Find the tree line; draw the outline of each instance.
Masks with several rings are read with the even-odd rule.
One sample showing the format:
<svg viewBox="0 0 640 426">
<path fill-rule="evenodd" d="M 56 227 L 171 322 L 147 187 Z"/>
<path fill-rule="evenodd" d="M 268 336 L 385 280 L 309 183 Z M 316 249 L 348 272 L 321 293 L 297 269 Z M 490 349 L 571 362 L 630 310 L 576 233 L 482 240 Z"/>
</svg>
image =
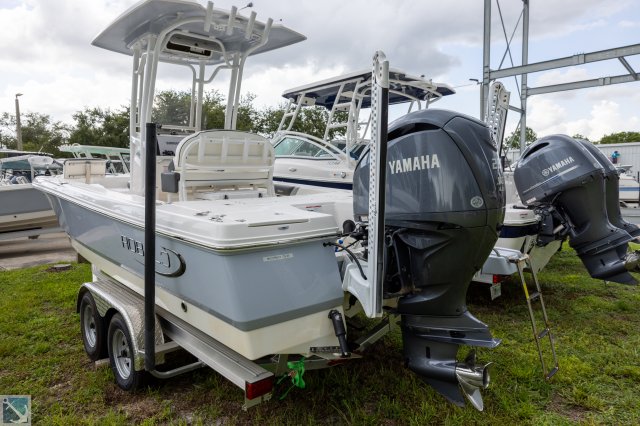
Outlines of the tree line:
<svg viewBox="0 0 640 426">
<path fill-rule="evenodd" d="M 60 156 L 59 147 L 64 144 L 73 144 L 129 148 L 129 105 L 114 109 L 97 107 L 87 107 L 73 114 L 73 123 L 69 124 L 53 120 L 49 115 L 36 112 L 21 113 L 21 125 L 23 145 L 24 150 L 44 152 Z M 257 133 L 269 138 L 275 135 L 288 104 L 283 103 L 275 107 L 266 107 L 258 108 L 255 104 L 255 95 L 248 94 L 240 99 L 237 117 L 237 129 Z M 186 91 L 166 90 L 157 93 L 152 114 L 152 119 L 155 123 L 188 126 L 191 99 L 191 93 Z M 329 113 L 324 107 L 303 107 L 290 130 L 305 133 L 321 138 L 324 136 L 325 128 Z M 224 127 L 225 99 L 217 90 L 210 90 L 203 95 L 202 129 L 220 129 Z M 16 124 L 16 116 L 5 112 L 0 115 L 0 147 L 16 149 L 17 141 L 15 134 Z M 337 137 L 344 134 L 344 129 L 332 129 L 331 136 Z M 343 112 L 337 116 L 339 121 L 346 121 L 346 114 Z"/>
<path fill-rule="evenodd" d="M 612 144 L 636 142 L 640 142 L 640 132 L 616 132 L 603 136 L 600 140 L 594 141 L 579 133 L 572 135 L 573 138 L 582 139 L 597 144 Z M 508 149 L 516 149 L 520 147 L 520 141 L 521 137 L 520 130 L 519 128 L 515 130 L 508 136 L 504 138 L 504 147 Z M 525 146 L 535 142 L 538 138 L 537 134 L 527 125 L 525 135 Z"/>
<path fill-rule="evenodd" d="M 57 156 L 61 155 L 58 148 L 64 144 L 76 144 L 127 148 L 129 144 L 129 106 L 123 106 L 116 109 L 93 107 L 86 107 L 72 115 L 73 123 L 69 124 L 53 120 L 49 115 L 36 112 L 21 113 L 21 126 L 24 150 L 46 152 Z M 275 107 L 255 107 L 255 95 L 249 94 L 240 99 L 237 117 L 237 129 L 257 133 L 269 138 L 273 137 L 278 128 L 287 105 L 283 103 Z M 166 90 L 158 93 L 152 114 L 152 120 L 156 123 L 188 126 L 191 95 L 188 91 Z M 302 109 L 291 130 L 323 138 L 329 112 L 323 107 L 307 107 Z M 224 127 L 225 97 L 215 90 L 205 92 L 203 99 L 202 129 L 219 129 Z M 18 146 L 15 134 L 16 123 L 15 115 L 5 112 L 0 115 L 0 147 L 14 149 Z M 617 132 L 605 136 L 595 143 L 605 144 L 635 142 L 640 142 L 640 132 Z M 516 130 L 504 139 L 505 148 L 519 148 L 520 131 Z M 532 128 L 526 127 L 526 144 L 530 144 L 538 138 Z M 330 138 L 344 136 L 344 129 L 332 129 Z M 342 112 L 335 118 L 339 121 L 346 122 L 346 113 Z M 572 136 L 589 140 L 578 134 Z"/>
</svg>

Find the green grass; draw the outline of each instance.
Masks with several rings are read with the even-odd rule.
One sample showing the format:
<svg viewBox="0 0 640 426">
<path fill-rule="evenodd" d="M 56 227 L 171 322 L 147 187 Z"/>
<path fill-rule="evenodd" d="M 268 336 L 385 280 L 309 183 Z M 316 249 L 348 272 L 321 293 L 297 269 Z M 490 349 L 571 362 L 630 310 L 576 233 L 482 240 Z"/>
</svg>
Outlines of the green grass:
<svg viewBox="0 0 640 426">
<path fill-rule="evenodd" d="M 521 287 L 514 281 L 503 284 L 503 296 L 491 302 L 487 287 L 475 286 L 470 291 L 470 311 L 490 325 L 493 334 L 504 341 L 497 349 L 479 351 L 479 361 L 493 361 L 492 384 L 484 393 L 485 411 L 481 413 L 470 407 L 458 408 L 448 403 L 403 366 L 400 334 L 396 331 L 376 344 L 364 359 L 343 366 L 305 373 L 306 390 L 294 389 L 282 402 L 276 398 L 247 412 L 241 412 L 242 392 L 208 368 L 166 381 L 152 383 L 145 390 L 130 394 L 116 388 L 109 368 L 96 369 L 83 352 L 75 303 L 77 288 L 91 277 L 88 265 L 74 264 L 71 271 L 49 273 L 46 266 L 0 273 L 0 394 L 32 394 L 34 423 L 43 424 L 317 424 L 397 425 L 404 424 L 640 424 L 640 293 L 638 288 L 609 284 L 589 278 L 573 251 L 564 249 L 539 276 L 556 339 L 561 370 L 549 383 L 543 380 Z"/>
</svg>

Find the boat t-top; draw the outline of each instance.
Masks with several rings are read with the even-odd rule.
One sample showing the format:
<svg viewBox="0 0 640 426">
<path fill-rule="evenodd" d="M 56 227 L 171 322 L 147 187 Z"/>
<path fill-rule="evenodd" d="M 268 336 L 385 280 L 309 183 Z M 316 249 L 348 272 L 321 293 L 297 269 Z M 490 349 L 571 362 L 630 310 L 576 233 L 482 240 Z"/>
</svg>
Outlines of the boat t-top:
<svg viewBox="0 0 640 426">
<path fill-rule="evenodd" d="M 289 194 L 293 191 L 313 191 L 313 188 L 300 187 L 304 185 L 325 188 L 352 189 L 354 168 L 368 141 L 366 137 L 369 133 L 372 118 L 370 112 L 372 100 L 372 77 L 370 69 L 349 73 L 287 90 L 282 94 L 288 103 L 273 141 L 276 157 L 274 174 L 278 194 Z M 389 72 L 389 106 L 407 104 L 406 113 L 427 108 L 441 98 L 455 93 L 454 89 L 444 83 L 439 83 L 392 68 Z M 327 110 L 327 118 L 322 137 L 295 131 L 297 121 L 305 108 L 315 106 Z"/>
</svg>

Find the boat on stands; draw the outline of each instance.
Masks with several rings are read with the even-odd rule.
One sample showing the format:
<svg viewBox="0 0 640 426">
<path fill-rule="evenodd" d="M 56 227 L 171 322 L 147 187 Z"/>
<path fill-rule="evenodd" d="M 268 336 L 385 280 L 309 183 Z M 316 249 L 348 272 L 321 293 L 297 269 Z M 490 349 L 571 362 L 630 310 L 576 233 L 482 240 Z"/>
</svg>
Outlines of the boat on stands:
<svg viewBox="0 0 640 426">
<path fill-rule="evenodd" d="M 463 406 L 466 398 L 477 409 L 483 409 L 481 391 L 490 383 L 486 365 L 478 364 L 474 350 L 458 362 L 459 346 L 495 347 L 499 342 L 466 308 L 466 291 L 472 275 L 492 249 L 504 211 L 499 172 L 490 166 L 498 157 L 485 125 L 470 117 L 448 111 L 430 109 L 411 112 L 388 126 L 389 99 L 395 99 L 387 60 L 379 51 L 374 57 L 371 139 L 354 173 L 354 190 L 277 197 L 273 182 L 275 155 L 271 142 L 262 136 L 235 130 L 244 65 L 249 58 L 305 40 L 303 35 L 282 25 L 239 14 L 238 8 L 223 10 L 186 0 L 145 0 L 128 9 L 94 39 L 95 46 L 132 57 L 130 144 L 130 176 L 107 175 L 103 159 L 67 159 L 62 176 L 37 179 L 34 185 L 46 194 L 75 249 L 92 263 L 95 280 L 82 286 L 78 298 L 83 344 L 91 360 L 108 355 L 118 385 L 124 389 L 136 389 L 146 373 L 166 378 L 207 364 L 245 391 L 245 408 L 270 398 L 276 376 L 296 374 L 289 360 L 311 369 L 346 363 L 387 333 L 400 318 L 406 365 L 450 401 Z M 180 130 L 150 123 L 159 70 L 179 66 L 191 73 L 192 118 Z M 228 70 L 228 92 L 224 130 L 202 130 L 202 100 L 205 86 L 219 77 Z M 378 322 L 359 339 L 351 341 L 343 318 L 360 312 Z M 179 347 L 193 353 L 200 361 L 171 370 L 159 370 L 164 354 Z M 164 132 L 184 135 L 171 151 L 159 147 Z"/>
</svg>

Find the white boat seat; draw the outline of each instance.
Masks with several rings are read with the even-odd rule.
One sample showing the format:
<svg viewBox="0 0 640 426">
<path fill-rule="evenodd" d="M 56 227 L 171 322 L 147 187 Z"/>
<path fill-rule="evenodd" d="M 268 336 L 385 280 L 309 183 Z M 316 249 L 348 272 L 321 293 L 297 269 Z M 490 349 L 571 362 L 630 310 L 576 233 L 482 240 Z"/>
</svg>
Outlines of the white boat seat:
<svg viewBox="0 0 640 426">
<path fill-rule="evenodd" d="M 190 193 L 210 189 L 211 191 L 249 189 L 258 191 L 262 188 L 267 195 L 271 196 L 275 194 L 272 179 L 273 175 L 274 153 L 271 143 L 265 138 L 258 135 L 244 132 L 224 130 L 209 130 L 199 132 L 182 140 L 176 148 L 173 167 L 178 176 L 178 197 L 181 202 L 188 199 Z"/>
</svg>

